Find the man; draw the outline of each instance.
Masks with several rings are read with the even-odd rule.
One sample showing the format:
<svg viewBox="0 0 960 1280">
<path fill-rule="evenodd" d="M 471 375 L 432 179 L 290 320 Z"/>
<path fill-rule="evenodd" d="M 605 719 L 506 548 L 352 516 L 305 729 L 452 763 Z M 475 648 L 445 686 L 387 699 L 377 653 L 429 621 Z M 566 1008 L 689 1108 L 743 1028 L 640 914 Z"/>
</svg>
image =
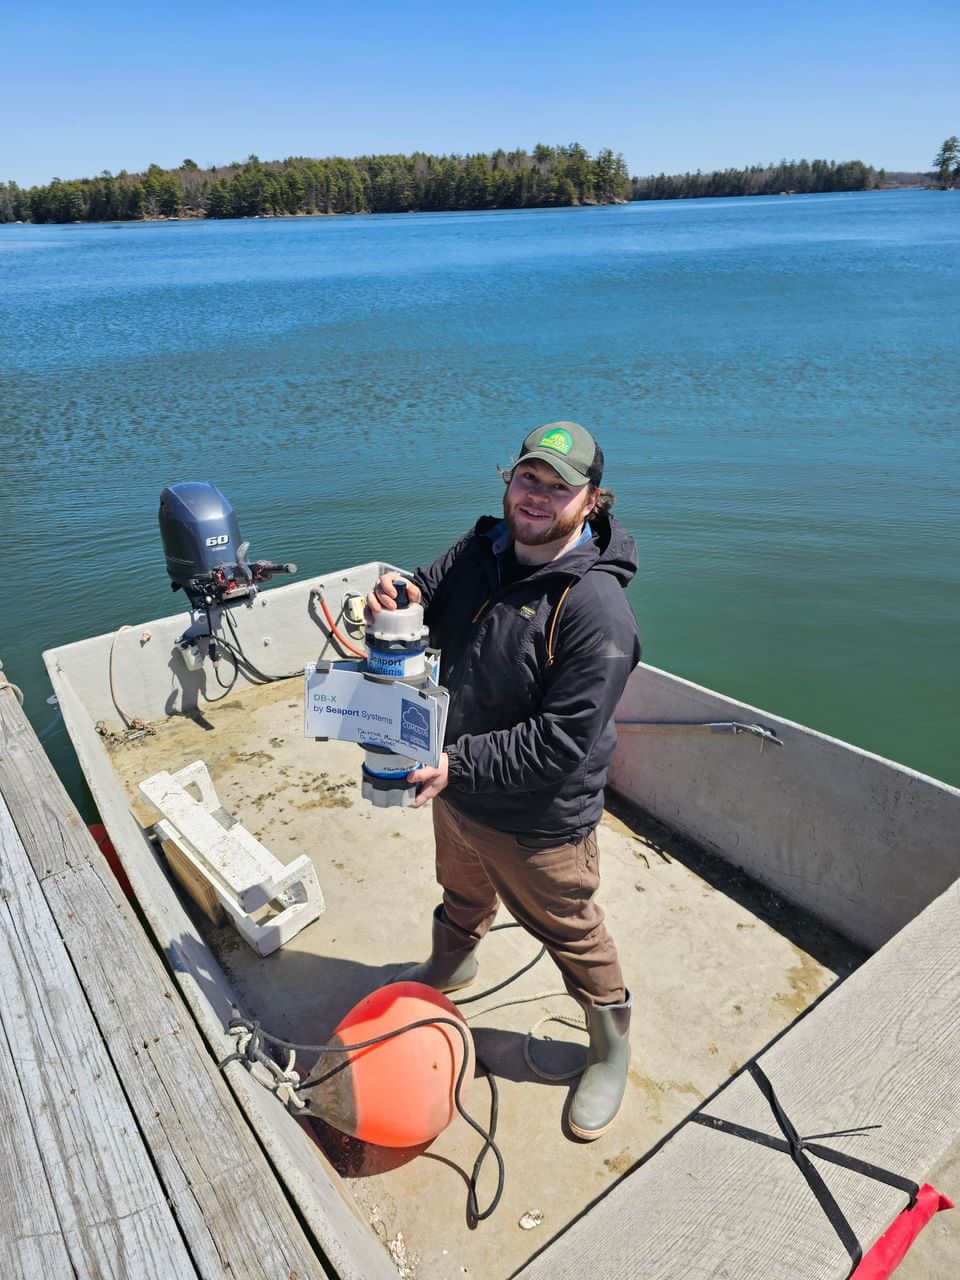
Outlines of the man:
<svg viewBox="0 0 960 1280">
<path fill-rule="evenodd" d="M 529 433 L 506 480 L 502 520 L 486 517 L 430 567 L 417 570 L 409 589 L 410 601 L 422 600 L 433 644 L 441 650 L 441 681 L 451 693 L 444 752 L 437 768 L 417 768 L 408 778 L 419 786 L 417 806 L 433 800 L 437 874 L 444 898 L 434 914 L 430 959 L 401 975 L 449 992 L 469 984 L 477 972 L 476 946 L 495 919 L 499 901 L 553 956 L 568 990 L 586 1009 L 590 1042 L 587 1066 L 571 1103 L 567 1124 L 577 1137 L 591 1140 L 610 1128 L 622 1101 L 629 1064 L 630 995 L 595 895 L 599 884 L 596 828 L 603 810 L 603 789 L 616 734 L 612 716 L 629 674 L 640 658 L 639 634 L 623 589 L 636 572 L 636 545 L 609 513 L 613 495 L 601 488 L 603 454 L 588 430 L 576 423 L 558 421 Z M 371 613 L 396 607 L 395 574 L 382 576 L 366 599 Z"/>
</svg>

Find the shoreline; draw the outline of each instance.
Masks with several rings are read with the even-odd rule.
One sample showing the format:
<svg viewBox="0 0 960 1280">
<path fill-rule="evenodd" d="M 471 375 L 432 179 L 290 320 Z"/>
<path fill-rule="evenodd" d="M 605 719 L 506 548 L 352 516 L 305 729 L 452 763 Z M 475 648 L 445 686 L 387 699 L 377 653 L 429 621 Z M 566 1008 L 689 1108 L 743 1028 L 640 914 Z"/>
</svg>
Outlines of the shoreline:
<svg viewBox="0 0 960 1280">
<path fill-rule="evenodd" d="M 15 220 L 0 223 L 0 228 L 7 226 L 31 226 L 128 225 L 146 223 L 280 221 L 316 218 L 369 217 L 447 213 L 480 213 L 537 212 L 626 206 L 634 204 L 651 204 L 686 203 L 702 200 L 743 200 L 816 197 L 827 195 L 879 194 L 896 191 L 950 191 L 958 188 L 943 188 L 928 183 L 924 184 L 887 184 L 871 188 L 815 192 L 787 190 L 749 194 L 711 195 L 695 195 L 591 201 L 566 205 L 499 206 L 478 208 L 462 208 L 390 210 L 364 210 L 335 212 L 315 211 L 300 211 L 292 213 L 264 213 L 219 217 L 196 211 L 185 211 L 176 215 L 147 214 L 137 218 L 121 219 L 78 219 L 68 222 Z"/>
</svg>

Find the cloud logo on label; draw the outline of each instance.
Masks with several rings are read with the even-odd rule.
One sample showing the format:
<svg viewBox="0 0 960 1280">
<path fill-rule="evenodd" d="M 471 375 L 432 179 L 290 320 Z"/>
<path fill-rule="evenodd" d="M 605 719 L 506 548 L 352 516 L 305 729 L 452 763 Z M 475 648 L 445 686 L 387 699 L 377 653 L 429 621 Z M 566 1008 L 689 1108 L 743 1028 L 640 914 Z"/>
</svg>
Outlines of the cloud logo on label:
<svg viewBox="0 0 960 1280">
<path fill-rule="evenodd" d="M 430 738 L 430 721 L 429 710 L 406 698 L 401 698 L 401 741 L 429 752 L 431 747 Z"/>
</svg>

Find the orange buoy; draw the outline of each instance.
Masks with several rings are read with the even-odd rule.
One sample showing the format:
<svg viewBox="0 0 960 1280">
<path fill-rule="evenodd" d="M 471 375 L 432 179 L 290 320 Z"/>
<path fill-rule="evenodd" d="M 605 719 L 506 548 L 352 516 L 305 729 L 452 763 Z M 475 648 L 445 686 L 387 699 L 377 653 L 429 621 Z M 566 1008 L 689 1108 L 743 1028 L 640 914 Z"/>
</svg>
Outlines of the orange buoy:
<svg viewBox="0 0 960 1280">
<path fill-rule="evenodd" d="M 454 1026 L 433 1023 L 410 1030 L 362 1050 L 320 1056 L 303 1097 L 308 1103 L 310 1112 L 345 1133 L 372 1144 L 388 1147 L 411 1147 L 431 1141 L 448 1125 L 455 1114 L 455 1086 L 464 1058 L 464 1040 Z M 354 1045 L 425 1019 L 440 1017 L 456 1019 L 465 1028 L 467 1061 L 461 1093 L 463 1097 L 473 1076 L 474 1050 L 469 1030 L 460 1012 L 441 992 L 416 982 L 399 982 L 373 991 L 352 1008 L 337 1026 L 330 1044 Z"/>
</svg>

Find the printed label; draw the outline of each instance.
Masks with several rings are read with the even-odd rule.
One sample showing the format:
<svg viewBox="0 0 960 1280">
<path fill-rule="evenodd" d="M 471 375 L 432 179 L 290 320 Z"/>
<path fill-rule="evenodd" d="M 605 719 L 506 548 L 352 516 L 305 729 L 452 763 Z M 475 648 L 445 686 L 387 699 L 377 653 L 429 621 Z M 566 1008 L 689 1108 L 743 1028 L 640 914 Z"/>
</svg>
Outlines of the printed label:
<svg viewBox="0 0 960 1280">
<path fill-rule="evenodd" d="M 443 742 L 449 696 L 446 690 L 432 684 L 419 691 L 398 680 L 386 683 L 369 681 L 355 662 L 340 661 L 317 668 L 314 664 L 306 664 L 305 673 L 304 732 L 307 737 L 331 738 L 387 748 L 396 755 L 413 757 L 436 768 Z"/>
<path fill-rule="evenodd" d="M 407 698 L 401 698 L 401 740 L 426 751 L 430 751 L 430 718 L 428 710 Z"/>
<path fill-rule="evenodd" d="M 406 661 L 406 655 L 382 654 L 372 650 L 368 654 L 367 667 L 374 674 L 398 678 L 402 678 L 405 673 Z"/>
</svg>

